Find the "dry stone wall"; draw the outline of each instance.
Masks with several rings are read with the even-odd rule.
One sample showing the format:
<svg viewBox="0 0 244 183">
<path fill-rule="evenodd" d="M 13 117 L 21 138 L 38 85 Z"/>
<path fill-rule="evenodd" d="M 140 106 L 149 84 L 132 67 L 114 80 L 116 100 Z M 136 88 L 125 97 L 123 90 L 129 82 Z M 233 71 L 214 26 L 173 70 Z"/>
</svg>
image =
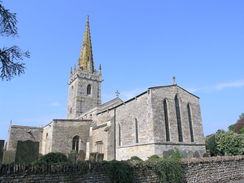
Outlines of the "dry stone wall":
<svg viewBox="0 0 244 183">
<path fill-rule="evenodd" d="M 61 182 L 65 183 L 78 182 L 84 182 L 89 183 L 94 182 L 105 183 L 103 182 L 109 183 L 111 182 L 108 173 L 105 168 L 103 164 L 86 164 L 85 167 L 88 170 L 85 174 L 83 168 L 75 165 L 69 166 L 57 166 L 51 165 L 38 168 L 29 167 L 17 165 L 0 165 L 0 183 L 13 183 L 18 182 L 33 183 L 31 182 L 39 183 L 43 182 L 48 183 L 56 183 Z M 223 183 L 228 182 L 231 180 L 244 179 L 244 156 L 236 156 L 234 157 L 219 157 L 209 158 L 187 159 L 182 160 L 183 165 L 184 169 L 185 179 L 187 183 Z M 146 171 L 137 170 L 134 175 L 134 183 L 159 183 L 159 179 L 155 173 L 151 171 Z"/>
</svg>

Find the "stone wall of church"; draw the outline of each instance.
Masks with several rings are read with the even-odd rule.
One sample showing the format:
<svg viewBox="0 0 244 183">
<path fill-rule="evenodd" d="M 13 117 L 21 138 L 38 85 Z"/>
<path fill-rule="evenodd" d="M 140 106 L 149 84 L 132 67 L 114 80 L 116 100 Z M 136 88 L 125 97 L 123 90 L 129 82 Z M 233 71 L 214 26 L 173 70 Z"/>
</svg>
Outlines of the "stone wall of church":
<svg viewBox="0 0 244 183">
<path fill-rule="evenodd" d="M 72 77 L 69 85 L 68 104 L 68 116 L 66 116 L 70 119 L 74 119 L 78 117 L 83 113 L 88 111 L 93 108 L 97 106 L 101 103 L 101 93 L 100 89 L 101 75 L 100 71 L 96 71 L 96 73 L 90 73 L 83 71 L 80 70 L 76 72 L 78 73 L 74 73 Z M 89 84 L 91 87 L 91 94 L 87 94 L 87 88 Z"/>
<path fill-rule="evenodd" d="M 44 127 L 43 128 L 42 143 L 41 155 L 42 153 L 43 155 L 51 152 L 52 152 L 52 147 L 53 131 L 53 122 L 50 123 Z"/>
<path fill-rule="evenodd" d="M 156 154 L 160 154 L 167 153 L 168 149 L 176 148 L 180 150 L 184 156 L 190 157 L 202 155 L 205 153 L 205 145 L 203 131 L 201 115 L 200 109 L 199 98 L 191 94 L 177 86 L 171 86 L 169 87 L 163 87 L 151 89 L 152 97 L 152 105 L 154 124 L 154 134 L 156 143 L 161 144 L 156 146 Z M 183 142 L 179 142 L 178 132 L 175 103 L 175 98 L 176 94 L 178 96 L 179 100 L 181 119 L 182 130 L 183 138 Z M 170 136 L 170 141 L 166 141 L 166 135 L 165 122 L 163 100 L 167 99 L 168 113 L 169 130 Z M 189 119 L 187 105 L 190 104 L 191 110 L 192 127 L 193 131 L 194 142 L 191 142 Z"/>
<path fill-rule="evenodd" d="M 168 106 L 168 115 L 170 138 L 170 142 L 179 143 L 178 137 L 177 118 L 176 119 L 175 101 L 174 99 L 177 93 L 180 105 L 181 120 L 183 137 L 183 143 L 191 143 L 190 131 L 188 114 L 187 107 L 188 102 L 191 107 L 193 133 L 194 139 L 194 144 L 204 144 L 204 139 L 202 123 L 200 110 L 199 99 L 191 94 L 182 89 L 177 86 L 172 86 L 168 87 L 163 87 L 155 89 L 151 89 L 152 95 L 152 108 L 153 112 L 154 126 L 155 138 L 156 142 L 166 142 L 166 138 L 165 123 L 164 113 L 163 100 L 166 99 Z"/>
<path fill-rule="evenodd" d="M 94 115 L 93 119 L 96 123 L 96 125 L 92 128 L 92 132 L 90 138 L 90 146 L 91 152 L 98 152 L 97 146 L 96 142 L 102 141 L 103 142 L 103 146 L 104 160 L 111 160 L 115 159 L 114 148 L 115 150 L 114 141 L 115 143 L 114 134 L 114 110 L 109 110 L 111 111 L 106 111 L 98 115 Z"/>
<path fill-rule="evenodd" d="M 172 151 L 179 150 L 180 153 L 182 157 L 187 158 L 198 157 L 202 157 L 205 152 L 206 152 L 205 145 L 201 145 L 181 144 L 169 144 L 161 143 L 163 144 L 157 143 L 159 144 L 155 144 L 154 149 L 155 147 L 155 154 L 156 154 L 160 156 L 164 156 L 168 154 L 172 153 Z"/>
<path fill-rule="evenodd" d="M 51 151 L 54 152 L 61 152 L 67 155 L 71 152 L 72 148 L 72 143 L 73 137 L 78 136 L 79 136 L 79 150 L 84 150 L 85 153 L 86 151 L 86 142 L 88 141 L 89 135 L 89 130 L 91 122 L 92 121 L 86 120 L 60 120 L 58 119 L 53 121 L 52 146 Z"/>
<path fill-rule="evenodd" d="M 154 143 L 153 127 L 153 123 L 151 103 L 150 92 L 142 94 L 143 95 L 138 96 L 130 101 L 125 102 L 124 104 L 116 108 L 116 144 L 117 146 L 116 159 L 120 160 L 123 159 L 128 159 L 132 156 L 138 155 L 140 158 L 145 159 L 150 154 L 152 155 L 154 151 L 151 147 L 146 144 Z"/>
<path fill-rule="evenodd" d="M 155 154 L 155 145 L 153 144 L 139 144 L 137 145 L 125 146 L 121 146 L 116 149 L 117 152 L 116 157 L 117 160 L 127 160 L 131 158 L 132 156 L 136 156 L 142 159 L 143 160 L 147 160 L 148 158 L 149 157 Z"/>
<path fill-rule="evenodd" d="M 37 127 L 21 126 L 13 125 L 10 127 L 9 136 L 9 137 L 7 145 L 7 150 L 14 151 L 16 151 L 17 146 L 17 142 L 20 141 L 24 141 L 29 140 L 37 142 L 41 142 L 40 143 L 39 147 L 41 152 L 42 131 L 43 132 L 42 128 Z"/>
</svg>

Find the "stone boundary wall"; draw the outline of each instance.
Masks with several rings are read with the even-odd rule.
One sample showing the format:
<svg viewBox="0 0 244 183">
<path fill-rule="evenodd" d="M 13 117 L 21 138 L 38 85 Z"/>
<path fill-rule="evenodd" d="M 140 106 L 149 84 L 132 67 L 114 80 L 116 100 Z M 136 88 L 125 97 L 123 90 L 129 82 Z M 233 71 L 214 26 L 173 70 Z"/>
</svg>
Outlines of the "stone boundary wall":
<svg viewBox="0 0 244 183">
<path fill-rule="evenodd" d="M 227 182 L 231 180 L 235 180 L 244 179 L 244 156 L 218 156 L 220 157 L 202 158 L 183 159 L 182 162 L 184 164 L 185 176 L 186 181 L 192 183 L 190 182 L 205 183 L 213 183 L 217 182 L 222 183 Z"/>
<path fill-rule="evenodd" d="M 40 168 L 34 167 L 14 164 L 10 165 L 0 165 L 0 183 L 8 183 L 23 182 L 28 183 L 35 182 L 56 183 L 61 182 L 65 183 L 78 182 L 82 182 L 91 183 L 96 182 L 103 183 L 107 183 L 111 182 L 107 173 L 105 167 L 102 163 L 87 163 L 83 166 L 73 165 L 51 165 L 39 167 Z M 186 182 L 191 183 L 197 182 L 198 183 L 222 183 L 227 182 L 231 180 L 235 180 L 244 178 L 244 156 L 236 156 L 230 157 L 222 157 L 183 159 L 182 161 L 185 173 L 185 178 Z M 134 182 L 139 183 L 159 183 L 159 179 L 152 171 L 142 172 L 138 169 L 135 173 L 135 177 Z"/>
</svg>

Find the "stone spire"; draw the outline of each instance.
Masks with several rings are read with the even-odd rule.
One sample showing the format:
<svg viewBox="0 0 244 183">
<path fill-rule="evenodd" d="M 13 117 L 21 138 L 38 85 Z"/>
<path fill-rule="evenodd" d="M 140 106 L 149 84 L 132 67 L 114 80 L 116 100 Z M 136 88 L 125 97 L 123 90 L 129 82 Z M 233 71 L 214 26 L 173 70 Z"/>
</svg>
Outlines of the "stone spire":
<svg viewBox="0 0 244 183">
<path fill-rule="evenodd" d="M 94 64 L 93 59 L 92 48 L 90 32 L 89 20 L 89 16 L 87 16 L 86 25 L 85 31 L 83 39 L 83 43 L 81 49 L 80 55 L 78 63 L 79 67 L 83 70 L 85 70 L 91 73 L 95 72 L 94 71 Z"/>
</svg>

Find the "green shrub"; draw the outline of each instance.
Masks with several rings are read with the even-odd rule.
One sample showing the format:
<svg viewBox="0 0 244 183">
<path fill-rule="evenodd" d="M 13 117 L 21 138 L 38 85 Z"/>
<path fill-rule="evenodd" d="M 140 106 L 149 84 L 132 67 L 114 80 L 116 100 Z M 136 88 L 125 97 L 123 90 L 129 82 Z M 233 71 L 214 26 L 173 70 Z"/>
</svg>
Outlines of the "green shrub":
<svg viewBox="0 0 244 183">
<path fill-rule="evenodd" d="M 58 152 L 52 152 L 47 154 L 43 156 L 42 156 L 37 160 L 34 161 L 30 164 L 35 165 L 50 164 L 55 163 L 59 163 L 68 162 L 68 161 L 67 157 L 63 154 Z"/>
<path fill-rule="evenodd" d="M 157 155 L 153 155 L 147 158 L 149 159 L 147 161 L 151 162 L 155 162 L 160 160 L 160 157 Z"/>
<path fill-rule="evenodd" d="M 235 133 L 232 131 L 224 132 L 226 131 L 218 131 L 216 135 L 216 139 L 217 149 L 221 154 L 226 155 L 244 155 L 244 134 L 239 134 Z"/>
<path fill-rule="evenodd" d="M 148 160 L 145 162 L 145 166 L 148 168 L 150 167 L 153 172 L 159 177 L 160 183 L 164 183 L 169 182 L 179 183 L 184 182 L 183 175 L 183 168 L 179 158 L 177 157 L 178 158 L 171 156 L 173 157 L 161 158 L 152 158 Z"/>
<path fill-rule="evenodd" d="M 214 134 L 215 135 L 211 135 L 207 137 L 206 138 L 205 142 L 206 146 L 206 150 L 209 152 L 210 156 L 217 156 L 218 154 L 217 146 L 216 141 L 216 135 Z"/>
<path fill-rule="evenodd" d="M 167 154 L 163 156 L 165 157 L 163 158 L 170 158 L 177 159 L 181 159 L 182 158 L 180 153 L 178 149 L 175 149 L 171 151 Z"/>
<path fill-rule="evenodd" d="M 112 183 L 132 183 L 133 181 L 133 167 L 128 163 L 130 162 L 124 161 L 118 161 L 114 160 L 106 163 L 107 167 L 107 170 Z"/>
<path fill-rule="evenodd" d="M 183 175 L 183 169 L 182 165 L 180 161 L 181 156 L 179 150 L 175 149 L 177 150 L 172 150 L 172 152 L 170 152 L 162 158 L 161 158 L 157 155 L 153 155 L 148 158 L 148 159 L 144 164 L 144 171 L 146 166 L 147 170 L 150 167 L 152 171 L 156 173 L 156 174 L 159 178 L 161 183 L 171 182 L 178 183 L 184 182 Z"/>
<path fill-rule="evenodd" d="M 132 156 L 129 160 L 130 161 L 137 161 L 139 162 L 144 161 L 142 159 L 136 156 Z"/>
</svg>

